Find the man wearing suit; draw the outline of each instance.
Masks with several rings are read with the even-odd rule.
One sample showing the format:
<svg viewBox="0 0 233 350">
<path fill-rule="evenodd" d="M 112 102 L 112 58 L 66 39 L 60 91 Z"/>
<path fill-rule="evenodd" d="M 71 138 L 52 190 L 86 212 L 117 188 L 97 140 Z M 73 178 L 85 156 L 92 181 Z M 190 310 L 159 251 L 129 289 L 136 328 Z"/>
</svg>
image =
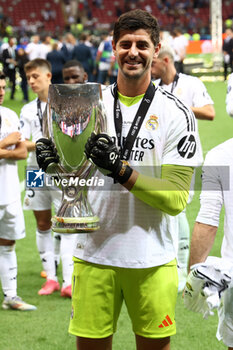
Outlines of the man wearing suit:
<svg viewBox="0 0 233 350">
<path fill-rule="evenodd" d="M 75 46 L 73 51 L 72 58 L 72 59 L 77 60 L 82 64 L 85 71 L 88 75 L 89 76 L 90 76 L 93 70 L 93 63 L 91 49 L 85 44 L 86 38 L 87 40 L 87 35 L 83 33 L 80 38 L 80 40 L 79 44 Z"/>
<path fill-rule="evenodd" d="M 66 58 L 64 54 L 61 50 L 58 49 L 58 44 L 56 41 L 52 46 L 52 51 L 50 51 L 47 55 L 47 59 L 50 63 L 52 67 L 52 81 L 51 79 L 52 84 L 61 84 L 63 83 L 62 70 L 63 66 L 66 61 Z"/>
<path fill-rule="evenodd" d="M 227 80 L 228 70 L 229 67 L 231 73 L 232 71 L 233 73 L 233 32 L 231 28 L 227 28 L 225 32 L 226 36 L 223 42 L 223 52 L 224 70 L 224 80 Z"/>
<path fill-rule="evenodd" d="M 16 59 L 16 55 L 15 40 L 12 36 L 10 39 L 9 37 L 9 44 L 8 48 L 5 49 L 4 48 L 2 57 L 3 59 L 4 72 L 9 79 L 11 83 L 11 94 L 10 98 L 13 99 L 14 99 L 15 90 L 16 82 L 16 66 L 17 64 Z"/>
</svg>

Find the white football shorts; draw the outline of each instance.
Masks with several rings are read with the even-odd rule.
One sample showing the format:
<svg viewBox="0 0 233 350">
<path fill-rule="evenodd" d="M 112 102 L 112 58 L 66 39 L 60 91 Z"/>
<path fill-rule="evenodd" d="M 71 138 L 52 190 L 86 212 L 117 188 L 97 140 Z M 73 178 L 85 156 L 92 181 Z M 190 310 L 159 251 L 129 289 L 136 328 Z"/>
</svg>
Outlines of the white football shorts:
<svg viewBox="0 0 233 350">
<path fill-rule="evenodd" d="M 21 239 L 25 237 L 25 225 L 23 212 L 21 203 L 20 199 L 9 204 L 4 206 L 0 206 L 0 238 L 6 239 L 9 240 L 17 240 Z"/>
<path fill-rule="evenodd" d="M 222 300 L 221 304 L 218 310 L 218 315 L 219 319 L 218 328 L 216 336 L 218 340 L 222 340 L 225 345 L 229 347 L 233 347 L 233 288 L 232 288 L 225 290 Z"/>
<path fill-rule="evenodd" d="M 62 196 L 62 192 L 59 188 L 53 189 L 45 189 L 41 190 L 39 189 L 30 188 L 26 189 L 23 205 L 23 209 L 26 210 L 33 210 L 38 211 L 47 210 L 51 209 L 52 204 L 54 204 L 55 212 L 57 212 L 59 208 L 61 202 Z"/>
</svg>

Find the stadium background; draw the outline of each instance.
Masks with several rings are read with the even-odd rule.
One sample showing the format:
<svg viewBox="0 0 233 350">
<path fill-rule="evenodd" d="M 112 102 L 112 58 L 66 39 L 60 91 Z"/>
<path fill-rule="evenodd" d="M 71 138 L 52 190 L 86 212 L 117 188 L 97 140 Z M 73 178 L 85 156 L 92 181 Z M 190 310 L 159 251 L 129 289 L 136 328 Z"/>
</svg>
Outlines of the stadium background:
<svg viewBox="0 0 233 350">
<path fill-rule="evenodd" d="M 149 10 L 157 17 L 163 30 L 171 30 L 178 22 L 184 32 L 191 36 L 190 46 L 201 44 L 195 38 L 195 33 L 200 40 L 211 40 L 210 32 L 209 1 L 111 1 L 76 1 L 74 6 L 73 1 L 49 1 L 39 0 L 35 1 L 17 0 L 9 1 L 0 0 L 1 42 L 9 35 L 17 36 L 18 43 L 24 43 L 33 33 L 50 33 L 55 40 L 69 29 L 77 36 L 83 31 L 89 31 L 98 36 L 101 31 L 110 28 L 116 17 L 125 6 L 136 7 Z M 75 349 L 75 338 L 67 333 L 70 311 L 70 300 L 65 300 L 57 293 L 44 298 L 36 294 L 42 282 L 40 275 L 41 265 L 35 242 L 35 221 L 31 212 L 25 212 L 27 238 L 17 243 L 18 271 L 18 293 L 38 307 L 37 311 L 33 313 L 24 313 L 0 310 L 0 350 L 7 350 L 62 350 Z M 204 154 L 214 146 L 232 137 L 233 121 L 227 114 L 225 106 L 226 88 L 221 67 L 215 68 L 212 59 L 212 53 L 194 52 L 189 49 L 186 61 L 186 68 L 192 74 L 199 75 L 205 83 L 208 91 L 215 103 L 216 117 L 213 122 L 203 121 L 198 121 L 201 140 Z M 177 303 L 177 335 L 172 338 L 172 350 L 185 349 L 191 348 L 193 350 L 226 349 L 223 345 L 216 340 L 215 335 L 217 323 L 217 316 L 212 317 L 207 320 L 203 320 L 201 315 L 192 313 L 184 309 L 180 294 Z M 126 311 L 124 306 L 118 325 L 118 331 L 115 337 L 113 349 L 135 350 L 134 338 Z M 191 231 L 199 208 L 199 200 L 200 186 L 198 185 L 193 201 L 187 208 L 187 213 Z M 18 83 L 15 99 L 10 101 L 8 89 L 4 105 L 16 111 L 18 115 L 23 105 L 21 90 Z M 223 33 L 226 26 L 232 25 L 231 19 L 233 15 L 233 1 L 224 1 L 222 6 L 223 22 Z M 214 247 L 211 254 L 219 256 L 223 227 L 222 217 Z M 25 176 L 25 161 L 19 161 L 19 175 L 22 183 Z M 42 10 L 53 11 L 54 18 L 45 19 Z M 75 23 L 68 17 L 67 8 L 71 8 Z M 200 171 L 195 178 L 200 185 Z M 35 97 L 30 90 L 30 100 Z M 22 185 L 22 199 L 25 192 Z M 0 304 L 4 298 L 0 294 Z M 59 279 L 61 275 L 59 270 Z"/>
</svg>

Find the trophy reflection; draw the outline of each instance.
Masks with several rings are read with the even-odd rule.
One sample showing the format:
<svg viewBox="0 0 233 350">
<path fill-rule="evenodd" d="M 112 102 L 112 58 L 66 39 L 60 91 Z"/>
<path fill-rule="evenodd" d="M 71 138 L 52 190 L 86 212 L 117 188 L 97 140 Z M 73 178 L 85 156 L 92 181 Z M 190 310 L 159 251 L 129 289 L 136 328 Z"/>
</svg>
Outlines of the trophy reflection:
<svg viewBox="0 0 233 350">
<path fill-rule="evenodd" d="M 94 175 L 96 168 L 86 157 L 84 152 L 86 142 L 92 132 L 100 133 L 105 130 L 106 119 L 102 101 L 102 94 L 100 84 L 94 83 L 87 83 L 85 84 L 58 84 L 50 85 L 49 92 L 47 110 L 47 121 L 44 127 L 46 136 L 50 137 L 54 143 L 58 154 L 60 158 L 59 164 L 51 164 L 48 168 L 48 173 L 56 174 L 58 178 L 57 182 L 62 190 L 62 202 L 56 215 L 52 219 L 52 230 L 56 232 L 65 233 L 86 233 L 95 231 L 99 229 L 99 218 L 93 214 L 92 210 L 87 198 L 88 187 L 84 184 Z"/>
</svg>

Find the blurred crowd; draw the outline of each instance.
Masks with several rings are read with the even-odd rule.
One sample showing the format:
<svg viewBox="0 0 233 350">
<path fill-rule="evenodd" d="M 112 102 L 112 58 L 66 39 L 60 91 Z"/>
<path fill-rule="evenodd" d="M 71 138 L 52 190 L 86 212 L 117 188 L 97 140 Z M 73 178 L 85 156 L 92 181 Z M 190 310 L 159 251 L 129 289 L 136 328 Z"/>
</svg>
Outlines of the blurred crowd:
<svg viewBox="0 0 233 350">
<path fill-rule="evenodd" d="M 123 13 L 136 8 L 141 8 L 156 16 L 161 28 L 171 31 L 178 25 L 182 28 L 182 31 L 190 34 L 197 33 L 205 35 L 209 34 L 209 16 L 206 16 L 204 11 L 209 8 L 209 0 L 158 0 L 154 1 L 144 0 L 124 0 L 114 1 L 114 4 L 103 0 L 62 0 L 61 5 L 65 24 L 62 28 L 59 22 L 58 14 L 56 9 L 52 7 L 51 3 L 47 2 L 44 7 L 39 10 L 39 13 L 35 12 L 25 14 L 25 18 L 19 20 L 16 24 L 8 13 L 4 13 L 3 6 L 0 6 L 0 36 L 4 36 L 19 33 L 19 35 L 30 35 L 38 33 L 41 34 L 48 30 L 47 24 L 54 27 L 52 31 L 59 35 L 65 31 L 70 31 L 74 34 L 80 33 L 80 31 L 88 29 L 94 31 L 98 31 L 104 28 L 110 30 L 112 22 Z"/>
<path fill-rule="evenodd" d="M 8 78 L 11 84 L 11 99 L 14 99 L 15 89 L 17 81 L 20 82 L 25 102 L 29 102 L 28 93 L 27 81 L 24 70 L 24 66 L 27 62 L 37 58 L 47 59 L 51 63 L 52 69 L 52 84 L 58 84 L 63 83 L 62 73 L 62 69 L 65 63 L 70 60 L 76 60 L 80 62 L 88 76 L 88 82 L 97 82 L 101 84 L 113 84 L 116 80 L 118 68 L 112 47 L 112 31 L 104 31 L 100 36 L 93 35 L 83 32 L 78 39 L 69 31 L 65 35 L 55 39 L 48 35 L 41 36 L 37 34 L 32 36 L 31 39 L 25 37 L 18 39 L 12 36 L 6 39 L 0 46 L 0 61 L 3 67 L 3 71 Z M 183 72 L 183 61 L 185 57 L 188 41 L 179 28 L 175 28 L 171 33 L 161 31 L 161 41 L 168 44 L 173 48 L 175 57 L 176 67 L 179 72 Z"/>
<path fill-rule="evenodd" d="M 52 66 L 52 83 L 62 83 L 62 68 L 65 63 L 72 59 L 78 60 L 83 66 L 88 76 L 88 81 L 106 84 L 115 82 L 118 68 L 112 50 L 111 38 L 112 29 L 110 23 L 108 28 L 101 27 L 102 23 L 96 23 L 92 12 L 105 9 L 107 3 L 103 0 L 63 0 L 62 4 L 66 24 L 65 28 L 56 27 L 53 33 L 45 29 L 46 22 L 50 20 L 57 24 L 55 12 L 51 12 L 51 5 L 41 10 L 43 22 L 33 28 L 26 22 L 19 28 L 14 27 L 11 18 L 5 15 L 2 6 L 0 6 L 0 60 L 3 69 L 11 84 L 11 98 L 14 99 L 16 82 L 20 83 L 26 103 L 28 100 L 28 88 L 23 66 L 29 61 L 36 58 L 48 59 Z M 201 23 L 200 16 L 191 16 L 192 11 L 203 11 L 209 9 L 209 0 L 157 0 L 153 3 L 148 1 L 131 0 L 129 1 L 114 1 L 115 11 L 114 16 L 119 17 L 122 13 L 138 7 L 143 8 L 151 14 L 156 7 L 159 14 L 158 20 L 161 28 L 161 40 L 174 49 L 176 68 L 179 72 L 183 72 L 183 62 L 185 57 L 188 40 L 192 39 L 188 33 L 193 33 L 193 41 L 198 29 L 202 34 L 209 33 L 210 29 Z M 224 48 L 225 80 L 227 75 L 229 50 L 232 51 L 231 45 L 226 42 Z M 163 27 L 163 15 L 174 20 Z M 223 30 L 232 27 L 232 20 L 231 23 L 227 26 L 225 21 Z M 199 35 L 200 39 L 205 37 Z"/>
</svg>

